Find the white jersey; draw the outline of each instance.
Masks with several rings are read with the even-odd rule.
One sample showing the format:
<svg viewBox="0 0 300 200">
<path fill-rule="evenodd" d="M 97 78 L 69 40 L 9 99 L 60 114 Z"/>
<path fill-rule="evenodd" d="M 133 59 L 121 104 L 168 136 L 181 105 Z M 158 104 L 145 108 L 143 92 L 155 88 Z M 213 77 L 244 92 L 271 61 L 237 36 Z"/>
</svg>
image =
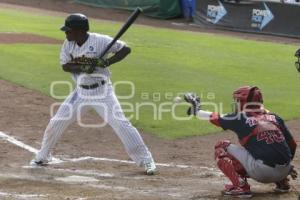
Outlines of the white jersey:
<svg viewBox="0 0 300 200">
<path fill-rule="evenodd" d="M 89 36 L 86 42 L 80 46 L 74 41 L 65 40 L 62 47 L 60 55 L 60 64 L 62 65 L 72 61 L 72 59 L 80 57 L 87 57 L 92 58 L 99 57 L 103 51 L 113 39 L 109 36 L 96 33 L 89 33 L 88 32 Z M 109 79 L 111 74 L 108 68 L 103 68 L 97 67 L 95 71 L 91 75 L 83 73 L 73 73 L 72 75 L 73 79 L 77 84 L 82 85 L 91 85 L 97 82 L 102 81 L 98 79 Z M 112 53 L 116 53 L 124 47 L 125 43 L 121 41 L 117 41 L 110 49 L 107 54 Z M 99 74 L 102 78 L 96 77 L 92 75 Z M 80 83 L 77 81 L 80 80 Z"/>
</svg>

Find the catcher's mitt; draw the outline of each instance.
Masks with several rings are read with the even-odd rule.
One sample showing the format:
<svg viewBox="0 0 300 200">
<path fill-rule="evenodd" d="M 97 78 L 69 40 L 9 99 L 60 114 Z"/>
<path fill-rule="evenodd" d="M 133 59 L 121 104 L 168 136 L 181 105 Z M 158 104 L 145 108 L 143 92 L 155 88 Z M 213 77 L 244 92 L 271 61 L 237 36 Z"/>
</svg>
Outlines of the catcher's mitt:
<svg viewBox="0 0 300 200">
<path fill-rule="evenodd" d="M 186 93 L 185 95 L 184 93 L 184 98 L 186 102 L 190 103 L 192 106 L 188 108 L 187 113 L 188 115 L 192 115 L 192 113 L 195 117 L 196 116 L 198 111 L 200 110 L 200 96 L 199 98 L 196 94 L 190 93 Z"/>
</svg>

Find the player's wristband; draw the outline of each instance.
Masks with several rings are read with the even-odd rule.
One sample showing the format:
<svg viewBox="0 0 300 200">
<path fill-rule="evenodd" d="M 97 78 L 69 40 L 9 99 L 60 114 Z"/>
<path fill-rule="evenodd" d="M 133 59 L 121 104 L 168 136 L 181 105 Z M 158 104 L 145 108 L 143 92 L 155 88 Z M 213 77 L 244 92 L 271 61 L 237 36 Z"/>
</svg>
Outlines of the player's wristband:
<svg viewBox="0 0 300 200">
<path fill-rule="evenodd" d="M 212 112 L 207 111 L 199 110 L 197 114 L 198 117 L 203 120 L 209 120 L 212 113 Z"/>
</svg>

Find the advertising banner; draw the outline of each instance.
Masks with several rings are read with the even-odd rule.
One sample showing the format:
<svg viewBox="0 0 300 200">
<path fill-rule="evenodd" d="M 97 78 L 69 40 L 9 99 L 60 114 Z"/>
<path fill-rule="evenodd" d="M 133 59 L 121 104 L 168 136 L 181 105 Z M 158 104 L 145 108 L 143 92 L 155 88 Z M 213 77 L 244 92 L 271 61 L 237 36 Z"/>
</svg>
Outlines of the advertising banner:
<svg viewBox="0 0 300 200">
<path fill-rule="evenodd" d="M 197 0 L 196 11 L 194 18 L 194 22 L 199 25 L 204 25 L 218 27 L 220 28 L 241 31 L 280 35 L 294 37 L 300 37 L 300 24 L 298 20 L 300 17 L 300 5 L 290 4 L 285 4 L 273 2 L 262 2 L 254 1 L 256 2 L 247 1 L 239 3 L 227 2 L 216 0 Z"/>
</svg>

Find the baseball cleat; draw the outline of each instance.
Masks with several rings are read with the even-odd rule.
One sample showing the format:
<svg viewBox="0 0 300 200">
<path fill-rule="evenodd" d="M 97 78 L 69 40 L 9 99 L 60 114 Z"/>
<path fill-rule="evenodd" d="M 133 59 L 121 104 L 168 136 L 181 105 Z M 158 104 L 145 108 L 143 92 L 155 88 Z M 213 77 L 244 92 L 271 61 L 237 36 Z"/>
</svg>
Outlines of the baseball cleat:
<svg viewBox="0 0 300 200">
<path fill-rule="evenodd" d="M 253 196 L 250 190 L 250 186 L 248 185 L 246 185 L 242 187 L 236 187 L 232 186 L 232 187 L 227 186 L 223 192 L 222 190 L 222 194 L 225 196 L 228 196 L 240 198 L 251 198 Z"/>
<path fill-rule="evenodd" d="M 288 193 L 290 190 L 290 188 L 286 189 L 281 188 L 277 187 L 273 189 L 275 190 L 274 191 L 278 193 Z"/>
<path fill-rule="evenodd" d="M 145 163 L 144 168 L 145 166 L 145 173 L 148 175 L 154 175 L 156 171 L 156 166 L 154 162 L 155 161 L 151 161 L 153 162 Z"/>
<path fill-rule="evenodd" d="M 33 159 L 32 161 L 31 159 L 30 165 L 33 166 L 45 166 L 49 163 L 48 162 L 40 160 Z"/>
<path fill-rule="evenodd" d="M 291 188 L 289 183 L 289 179 L 287 178 L 284 179 L 280 181 L 275 183 L 276 184 L 276 188 L 274 188 L 274 191 L 280 193 L 285 193 L 289 192 Z"/>
</svg>

